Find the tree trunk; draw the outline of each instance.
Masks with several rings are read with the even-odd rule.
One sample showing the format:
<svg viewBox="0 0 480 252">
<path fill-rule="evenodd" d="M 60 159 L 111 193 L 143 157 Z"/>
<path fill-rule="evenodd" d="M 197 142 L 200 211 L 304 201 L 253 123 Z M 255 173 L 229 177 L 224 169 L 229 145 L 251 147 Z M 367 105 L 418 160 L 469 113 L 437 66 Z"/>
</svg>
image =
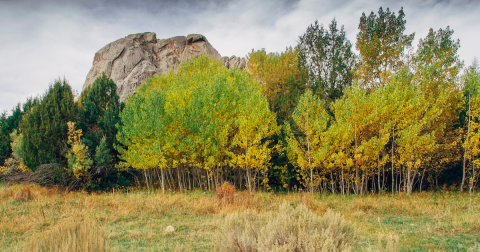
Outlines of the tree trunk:
<svg viewBox="0 0 480 252">
<path fill-rule="evenodd" d="M 394 146 L 395 136 L 394 129 L 393 127 L 392 140 L 391 157 L 392 167 L 391 165 L 392 175 L 392 195 L 395 191 L 395 185 L 394 168 Z"/>
<path fill-rule="evenodd" d="M 464 149 L 463 166 L 462 183 L 461 181 L 460 191 L 463 192 L 464 182 L 465 184 L 466 168 L 466 159 L 469 140 L 470 124 L 470 116 L 471 112 L 470 103 L 470 95 L 469 93 L 468 104 L 468 115 L 467 134 L 467 140 L 466 138 L 467 143 L 465 148 Z"/>
<path fill-rule="evenodd" d="M 308 134 L 309 128 L 309 119 L 307 114 L 307 135 L 306 133 L 307 139 L 307 155 L 310 172 L 310 190 L 313 195 L 313 169 L 311 164 L 310 151 L 309 132 Z"/>
</svg>

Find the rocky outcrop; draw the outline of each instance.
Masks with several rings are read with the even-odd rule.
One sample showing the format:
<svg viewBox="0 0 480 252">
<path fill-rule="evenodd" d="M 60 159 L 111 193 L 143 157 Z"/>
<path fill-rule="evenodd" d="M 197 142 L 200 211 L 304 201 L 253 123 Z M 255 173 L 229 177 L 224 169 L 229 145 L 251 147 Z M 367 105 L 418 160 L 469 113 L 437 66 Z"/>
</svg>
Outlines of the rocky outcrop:
<svg viewBox="0 0 480 252">
<path fill-rule="evenodd" d="M 103 72 L 117 84 L 120 100 L 123 101 L 130 95 L 134 93 L 136 89 L 141 83 L 155 74 L 163 74 L 176 69 L 180 63 L 195 56 L 205 54 L 221 60 L 227 68 L 232 68 L 236 67 L 241 68 L 246 68 L 246 60 L 235 56 L 229 57 L 222 57 L 202 34 L 191 34 L 187 36 L 181 36 L 165 39 L 157 39 L 155 33 L 147 32 L 148 33 L 133 34 L 113 42 L 100 49 L 94 56 L 93 65 L 86 78 L 83 89 L 91 85 L 96 78 L 100 76 Z"/>
<path fill-rule="evenodd" d="M 232 68 L 237 67 L 241 69 L 247 68 L 246 67 L 246 62 L 245 58 L 235 57 L 237 56 L 233 56 L 229 57 L 222 57 L 221 61 L 222 61 L 227 68 Z"/>
</svg>

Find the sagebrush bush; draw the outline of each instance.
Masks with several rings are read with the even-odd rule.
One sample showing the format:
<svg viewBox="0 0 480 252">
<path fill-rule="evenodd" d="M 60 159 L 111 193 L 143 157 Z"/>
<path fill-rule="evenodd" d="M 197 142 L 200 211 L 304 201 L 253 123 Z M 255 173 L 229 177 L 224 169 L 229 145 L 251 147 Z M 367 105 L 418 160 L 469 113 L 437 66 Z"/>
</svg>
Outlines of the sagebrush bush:
<svg viewBox="0 0 480 252">
<path fill-rule="evenodd" d="M 30 243 L 27 244 L 25 251 L 47 252 L 103 252 L 108 251 L 108 233 L 94 221 L 88 220 L 80 222 L 68 218 L 67 220 L 61 221 L 51 229 L 43 232 L 35 239 L 32 239 Z"/>
<path fill-rule="evenodd" d="M 351 251 L 354 247 L 356 238 L 354 226 L 348 222 L 338 214 L 329 209 L 323 216 L 319 216 L 313 213 L 304 205 L 299 205 L 295 208 L 287 203 L 282 203 L 277 214 L 271 214 L 264 217 L 252 210 L 248 210 L 240 214 L 234 213 L 226 216 L 225 221 L 219 232 L 214 239 L 215 248 L 219 251 L 311 251 Z"/>
</svg>

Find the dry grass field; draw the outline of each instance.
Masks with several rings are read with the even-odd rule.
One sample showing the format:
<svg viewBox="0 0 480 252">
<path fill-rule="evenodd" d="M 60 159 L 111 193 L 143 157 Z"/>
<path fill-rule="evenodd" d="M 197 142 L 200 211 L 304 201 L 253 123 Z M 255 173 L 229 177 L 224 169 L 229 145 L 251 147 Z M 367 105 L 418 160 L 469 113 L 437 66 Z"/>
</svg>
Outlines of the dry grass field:
<svg viewBox="0 0 480 252">
<path fill-rule="evenodd" d="M 419 193 L 408 196 L 404 195 L 379 195 L 357 196 L 327 195 L 300 193 L 272 193 L 260 192 L 252 194 L 245 192 L 235 192 L 233 200 L 219 201 L 213 192 L 168 193 L 164 194 L 160 191 L 128 191 L 92 194 L 84 192 L 65 192 L 33 185 L 18 185 L 10 186 L 0 185 L 0 251 L 210 251 L 218 249 L 215 245 L 226 219 L 232 219 L 233 214 L 241 214 L 249 209 L 259 216 L 275 215 L 281 204 L 286 203 L 292 206 L 303 204 L 312 212 L 320 216 L 324 215 L 328 209 L 343 216 L 345 220 L 353 225 L 356 235 L 354 251 L 480 251 L 480 193 L 470 195 L 453 192 Z M 176 231 L 167 232 L 166 228 L 171 224 Z"/>
</svg>

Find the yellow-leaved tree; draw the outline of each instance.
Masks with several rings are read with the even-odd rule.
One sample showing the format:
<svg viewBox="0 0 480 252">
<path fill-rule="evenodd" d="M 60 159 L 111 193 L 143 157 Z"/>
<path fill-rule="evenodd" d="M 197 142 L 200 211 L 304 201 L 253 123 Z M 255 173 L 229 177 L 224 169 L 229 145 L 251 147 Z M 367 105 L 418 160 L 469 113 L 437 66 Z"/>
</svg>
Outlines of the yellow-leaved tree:
<svg viewBox="0 0 480 252">
<path fill-rule="evenodd" d="M 295 137 L 290 130 L 290 136 L 287 141 L 289 150 L 290 150 L 291 162 L 298 166 L 301 169 L 303 177 L 303 181 L 307 181 L 305 185 L 309 187 L 312 193 L 315 185 L 314 170 L 323 166 L 326 160 L 328 149 L 325 148 L 323 139 L 329 123 L 330 117 L 324 108 L 324 104 L 311 90 L 307 90 L 301 97 L 298 104 L 293 113 L 293 119 L 301 134 Z"/>
<path fill-rule="evenodd" d="M 89 169 L 93 163 L 88 152 L 88 148 L 83 144 L 81 139 L 82 135 L 82 130 L 75 130 L 75 122 L 67 122 L 68 130 L 68 141 L 67 143 L 71 146 L 66 156 L 68 160 L 68 165 L 70 170 L 77 179 L 81 179 L 84 182 L 88 181 L 89 177 Z"/>
</svg>

